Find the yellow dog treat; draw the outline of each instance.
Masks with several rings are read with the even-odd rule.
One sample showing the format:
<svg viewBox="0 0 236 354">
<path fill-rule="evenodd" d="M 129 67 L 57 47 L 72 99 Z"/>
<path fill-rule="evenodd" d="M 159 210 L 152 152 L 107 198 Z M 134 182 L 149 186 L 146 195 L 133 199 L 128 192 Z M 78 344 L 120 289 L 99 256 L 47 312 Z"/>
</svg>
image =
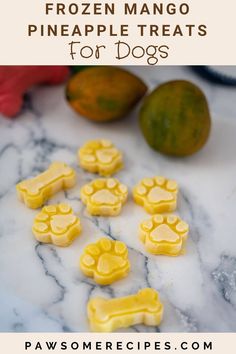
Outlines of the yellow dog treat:
<svg viewBox="0 0 236 354">
<path fill-rule="evenodd" d="M 76 175 L 74 170 L 64 163 L 60 162 L 53 162 L 46 171 L 33 178 L 20 182 L 16 187 L 18 198 L 25 203 L 28 207 L 33 208 L 38 208 L 43 205 L 45 201 L 51 197 L 54 194 L 60 190 L 70 188 L 74 186 L 76 182 Z"/>
<path fill-rule="evenodd" d="M 103 176 L 108 177 L 115 173 L 123 167 L 122 157 L 122 153 L 113 145 L 111 141 L 103 139 L 97 140 L 88 141 L 84 146 L 79 149 L 78 154 L 79 163 L 81 167 L 88 171 L 92 173 L 97 173 Z"/>
<path fill-rule="evenodd" d="M 76 237 L 80 234 L 81 230 L 81 226 L 80 219 L 74 215 L 71 207 L 67 204 L 60 204 L 56 205 L 51 205 L 43 207 L 40 213 L 38 213 L 34 221 L 32 229 L 34 235 L 39 242 L 47 243 L 51 243 L 55 245 L 64 247 L 70 245 Z"/>
<path fill-rule="evenodd" d="M 188 224 L 175 215 L 163 216 L 159 214 L 152 217 L 152 218 L 141 223 L 139 233 L 141 241 L 143 242 L 147 251 L 153 254 L 159 255 L 163 255 L 176 256 L 184 252 L 184 247 L 188 234 L 189 228 Z"/>
<path fill-rule="evenodd" d="M 128 251 L 126 245 L 122 242 L 118 241 L 114 241 L 107 238 L 101 238 L 95 243 L 90 244 L 85 248 L 83 253 L 80 259 L 80 267 L 82 271 L 86 276 L 91 277 L 100 285 L 106 285 L 111 284 L 116 281 L 126 276 L 130 269 L 130 263 L 128 259 Z"/>
<path fill-rule="evenodd" d="M 177 199 L 178 186 L 176 182 L 172 180 L 169 180 L 161 176 L 157 176 L 152 178 L 144 178 L 134 187 L 133 192 L 133 196 L 136 203 L 144 207 L 147 212 L 151 214 L 174 211 L 176 209 Z"/>
<path fill-rule="evenodd" d="M 101 178 L 93 181 L 83 186 L 81 190 L 81 198 L 83 203 L 87 206 L 87 210 L 91 215 L 110 216 L 114 216 L 118 215 L 121 211 L 122 205 L 126 202 L 128 194 L 128 190 L 126 186 L 120 183 L 117 179 L 111 178 L 107 179 Z"/>
<path fill-rule="evenodd" d="M 136 294 L 120 298 L 108 299 L 100 297 L 94 298 L 89 301 L 87 306 L 88 316 L 90 323 L 91 329 L 96 332 L 111 332 L 119 328 L 129 327 L 133 325 L 142 324 L 154 326 L 158 326 L 162 320 L 163 312 L 163 306 L 159 299 L 158 292 L 151 288 L 144 288 Z"/>
</svg>

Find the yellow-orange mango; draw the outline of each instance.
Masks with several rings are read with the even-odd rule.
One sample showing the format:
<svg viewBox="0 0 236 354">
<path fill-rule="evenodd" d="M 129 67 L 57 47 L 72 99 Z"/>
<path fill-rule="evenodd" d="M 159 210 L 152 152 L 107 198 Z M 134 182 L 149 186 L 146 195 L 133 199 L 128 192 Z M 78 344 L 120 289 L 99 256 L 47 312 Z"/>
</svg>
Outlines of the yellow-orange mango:
<svg viewBox="0 0 236 354">
<path fill-rule="evenodd" d="M 71 77 L 67 85 L 66 92 L 67 99 L 72 108 L 81 115 L 89 119 L 100 122 L 114 120 L 126 116 L 144 95 L 147 89 L 146 85 L 137 77 L 131 73 L 118 67 L 106 66 L 102 67 L 98 66 L 85 69 Z"/>
</svg>

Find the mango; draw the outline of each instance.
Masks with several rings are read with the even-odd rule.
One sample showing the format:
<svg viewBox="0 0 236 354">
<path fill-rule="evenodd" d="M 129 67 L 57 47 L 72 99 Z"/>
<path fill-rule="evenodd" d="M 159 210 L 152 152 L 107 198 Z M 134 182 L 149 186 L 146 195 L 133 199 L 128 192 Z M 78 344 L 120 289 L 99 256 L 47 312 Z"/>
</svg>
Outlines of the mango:
<svg viewBox="0 0 236 354">
<path fill-rule="evenodd" d="M 82 66 L 74 65 L 76 66 L 72 66 L 71 65 L 70 70 L 72 74 L 76 74 L 76 73 L 86 69 L 87 68 L 91 67 L 89 66 Z"/>
<path fill-rule="evenodd" d="M 66 94 L 68 102 L 75 111 L 81 115 L 91 120 L 99 122 L 105 121 L 109 121 L 124 117 L 128 114 L 145 94 L 147 89 L 146 85 L 137 77 L 129 72 L 117 67 L 107 66 L 97 66 L 95 67 L 91 67 L 81 71 L 71 77 L 68 82 L 66 90 Z"/>
<path fill-rule="evenodd" d="M 165 154 L 176 156 L 185 156 L 193 154 L 202 148 L 208 139 L 211 125 L 211 119 L 207 101 L 203 91 L 191 82 L 180 80 L 165 83 L 156 88 L 151 94 L 146 97 L 140 110 L 140 126 L 143 134 L 148 144 L 155 150 Z"/>
</svg>

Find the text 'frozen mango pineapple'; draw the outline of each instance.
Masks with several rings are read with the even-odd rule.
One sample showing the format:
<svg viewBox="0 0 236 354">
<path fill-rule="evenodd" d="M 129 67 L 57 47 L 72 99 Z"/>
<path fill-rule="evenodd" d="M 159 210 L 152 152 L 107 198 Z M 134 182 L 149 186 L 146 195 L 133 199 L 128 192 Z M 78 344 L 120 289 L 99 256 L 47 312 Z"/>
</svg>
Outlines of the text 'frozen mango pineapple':
<svg viewBox="0 0 236 354">
<path fill-rule="evenodd" d="M 111 178 L 107 179 L 103 178 L 93 180 L 93 181 L 83 186 L 81 190 L 81 198 L 83 203 L 87 206 L 87 210 L 91 215 L 104 216 L 115 216 L 121 213 L 122 205 L 126 202 L 128 194 L 128 189 L 125 185 L 120 183 L 117 179 Z"/>
<path fill-rule="evenodd" d="M 68 246 L 72 243 L 74 239 L 78 237 L 81 232 L 81 225 L 80 220 L 77 216 L 73 214 L 72 208 L 67 204 L 61 204 L 55 205 L 51 205 L 43 207 L 40 213 L 37 214 L 32 229 L 33 233 L 38 241 L 44 243 L 51 243 L 55 245 L 64 247 Z"/>
<path fill-rule="evenodd" d="M 154 326 L 158 326 L 162 320 L 163 314 L 163 306 L 159 299 L 159 296 L 157 291 L 151 288 L 143 288 L 135 294 L 124 297 L 111 299 L 106 299 L 101 297 L 93 298 L 88 302 L 87 308 L 90 325 L 92 330 L 96 332 L 111 332 L 120 328 L 124 328 L 139 324 Z"/>
<path fill-rule="evenodd" d="M 38 208 L 42 206 L 49 198 L 57 192 L 61 190 L 70 188 L 74 186 L 76 182 L 76 175 L 74 170 L 64 163 L 60 162 L 53 162 L 47 170 L 35 177 L 18 183 L 16 187 L 18 198 L 26 204 L 30 208 Z"/>
<path fill-rule="evenodd" d="M 188 224 L 175 215 L 163 216 L 159 214 L 154 216 L 148 220 L 144 221 L 140 224 L 139 233 L 140 239 L 144 244 L 146 250 L 150 253 L 157 255 L 161 255 L 176 256 L 184 253 L 184 248 L 187 237 L 188 236 L 189 228 Z"/>
<path fill-rule="evenodd" d="M 83 253 L 80 259 L 80 267 L 82 271 L 86 276 L 91 277 L 95 280 L 95 282 L 101 285 L 108 285 L 122 278 L 126 277 L 130 269 L 130 263 L 128 257 L 128 250 L 126 246 L 123 242 L 118 241 L 114 241 L 107 238 L 101 238 L 95 243 L 90 244 L 85 248 Z"/>
<path fill-rule="evenodd" d="M 152 214 L 166 212 L 170 212 L 175 210 L 177 205 L 177 199 L 178 187 L 177 183 L 173 180 L 166 179 L 166 178 L 161 176 L 157 176 L 152 178 L 144 178 L 134 187 L 133 192 L 134 201 L 138 204 L 144 207 L 144 208 L 148 213 Z"/>
<path fill-rule="evenodd" d="M 92 173 L 97 173 L 102 176 L 109 177 L 115 173 L 123 167 L 123 162 L 122 153 L 113 145 L 111 141 L 103 139 L 99 140 L 93 140 L 89 141 L 83 146 L 78 150 L 78 157 L 80 166 L 84 169 Z"/>
</svg>

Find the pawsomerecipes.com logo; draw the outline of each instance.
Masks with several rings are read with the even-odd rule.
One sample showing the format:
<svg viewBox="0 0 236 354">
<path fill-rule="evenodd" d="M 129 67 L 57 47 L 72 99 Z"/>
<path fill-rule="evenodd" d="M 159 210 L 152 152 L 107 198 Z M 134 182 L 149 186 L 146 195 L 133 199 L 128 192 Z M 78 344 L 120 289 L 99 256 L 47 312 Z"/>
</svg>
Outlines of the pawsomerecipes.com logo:
<svg viewBox="0 0 236 354">
<path fill-rule="evenodd" d="M 34 342 L 30 341 L 25 341 L 24 346 L 25 351 L 31 352 L 34 351 L 42 352 L 53 351 L 55 350 L 63 352 L 69 350 L 84 352 L 96 351 L 107 352 L 118 351 L 120 352 L 129 350 L 130 352 L 145 351 L 145 352 L 152 351 L 168 351 L 169 353 L 173 353 L 177 350 L 185 351 L 189 350 L 194 351 L 213 351 L 213 341 L 180 341 L 179 343 L 175 344 L 170 341 L 116 341 L 112 341 L 70 341 L 72 342 L 64 341 L 59 342 L 57 341 L 38 341 Z"/>
</svg>

